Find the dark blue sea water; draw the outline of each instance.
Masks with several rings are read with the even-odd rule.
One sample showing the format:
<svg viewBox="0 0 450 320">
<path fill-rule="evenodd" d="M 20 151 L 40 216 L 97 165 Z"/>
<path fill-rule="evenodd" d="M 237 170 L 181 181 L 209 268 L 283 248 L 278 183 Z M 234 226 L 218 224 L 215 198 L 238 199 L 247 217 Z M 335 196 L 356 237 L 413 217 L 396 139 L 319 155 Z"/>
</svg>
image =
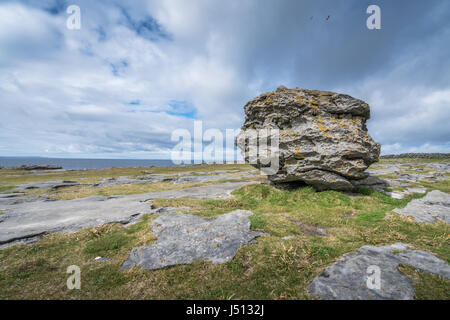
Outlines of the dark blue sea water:
<svg viewBox="0 0 450 320">
<path fill-rule="evenodd" d="M 97 169 L 114 168 L 137 167 L 162 166 L 174 166 L 175 164 L 170 160 L 148 160 L 126 159 L 75 159 L 53 158 L 38 158 L 16 157 L 0 157 L 0 167 L 14 167 L 24 165 L 57 165 L 62 167 L 67 170 Z"/>
</svg>

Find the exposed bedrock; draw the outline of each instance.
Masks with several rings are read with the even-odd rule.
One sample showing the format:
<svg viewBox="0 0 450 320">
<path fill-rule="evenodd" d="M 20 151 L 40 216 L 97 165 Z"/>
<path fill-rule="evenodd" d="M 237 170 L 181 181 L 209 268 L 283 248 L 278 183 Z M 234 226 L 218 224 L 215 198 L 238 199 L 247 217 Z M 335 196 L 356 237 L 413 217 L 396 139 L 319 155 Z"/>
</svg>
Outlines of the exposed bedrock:
<svg viewBox="0 0 450 320">
<path fill-rule="evenodd" d="M 311 295 L 327 300 L 414 300 L 415 292 L 412 280 L 398 270 L 399 265 L 407 265 L 423 272 L 438 275 L 450 279 L 450 267 L 447 262 L 428 252 L 411 249 L 411 245 L 400 243 L 383 246 L 375 246 L 367 245 L 358 249 L 356 253 L 345 254 L 337 261 L 328 267 L 309 284 L 307 288 Z M 375 269 L 379 269 L 379 286 L 372 286 L 373 282 Z"/>
<path fill-rule="evenodd" d="M 71 233 L 85 228 L 113 222 L 117 222 L 126 224 L 136 220 L 141 214 L 152 213 L 161 214 L 165 212 L 154 212 L 149 200 L 160 198 L 183 198 L 206 199 L 227 199 L 232 197 L 230 192 L 252 182 L 228 182 L 207 186 L 195 187 L 178 190 L 172 190 L 132 195 L 127 195 L 104 197 L 92 197 L 69 200 L 54 200 L 44 197 L 17 197 L 0 199 L 0 209 L 4 214 L 0 215 L 0 245 L 11 243 L 18 240 L 22 240 L 50 233 Z"/>
<path fill-rule="evenodd" d="M 320 190 L 332 189 L 337 190 L 351 190 L 355 188 L 352 182 L 367 177 L 366 169 L 373 163 L 378 161 L 380 150 L 380 144 L 375 142 L 367 133 L 366 121 L 370 118 L 370 109 L 368 104 L 363 101 L 344 94 L 323 91 L 299 89 L 291 89 L 280 87 L 275 91 L 261 95 L 248 102 L 244 108 L 246 116 L 245 122 L 240 133 L 237 138 L 236 143 L 243 153 L 244 159 L 255 167 L 261 169 L 267 166 L 263 161 L 251 161 L 249 150 L 249 133 L 253 130 L 270 129 L 279 129 L 279 145 L 278 172 L 267 177 L 274 183 L 287 183 L 304 182 Z M 268 143 L 269 152 L 275 153 L 272 146 Z M 270 136 L 269 141 L 274 137 Z"/>
<path fill-rule="evenodd" d="M 215 219 L 202 218 L 189 214 L 171 214 L 158 217 L 151 224 L 151 230 L 158 237 L 158 241 L 149 246 L 139 247 L 134 248 L 121 268 L 126 269 L 136 266 L 146 269 L 156 269 L 179 264 L 188 264 L 200 260 L 208 260 L 215 264 L 228 262 L 233 258 L 240 247 L 250 242 L 263 233 L 259 231 L 250 231 L 250 221 L 248 217 L 253 213 L 246 210 L 234 210 Z"/>
</svg>

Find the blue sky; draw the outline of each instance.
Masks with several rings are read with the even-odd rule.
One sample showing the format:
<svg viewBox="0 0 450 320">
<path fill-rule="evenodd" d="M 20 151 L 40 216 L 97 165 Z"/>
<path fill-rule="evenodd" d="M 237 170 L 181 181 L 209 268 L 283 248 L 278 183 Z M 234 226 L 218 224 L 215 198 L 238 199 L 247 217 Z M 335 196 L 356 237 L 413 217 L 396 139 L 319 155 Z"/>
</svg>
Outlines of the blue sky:
<svg viewBox="0 0 450 320">
<path fill-rule="evenodd" d="M 450 152 L 450 1 L 394 1 L 362 0 L 320 1 L 269 0 L 223 1 L 214 0 L 104 1 L 55 1 L 0 1 L 0 156 L 94 157 L 103 158 L 168 158 L 174 143 L 170 141 L 171 132 L 182 127 L 192 131 L 194 120 L 203 120 L 203 128 L 238 129 L 244 121 L 243 105 L 251 98 L 282 85 L 294 87 L 342 92 L 364 100 L 370 104 L 372 118 L 368 121 L 369 134 L 382 145 L 382 153 L 419 152 Z M 367 30 L 366 25 L 366 7 L 376 3 L 381 9 L 381 30 Z M 73 3 L 81 8 L 81 30 L 66 29 L 66 8 Z"/>
</svg>

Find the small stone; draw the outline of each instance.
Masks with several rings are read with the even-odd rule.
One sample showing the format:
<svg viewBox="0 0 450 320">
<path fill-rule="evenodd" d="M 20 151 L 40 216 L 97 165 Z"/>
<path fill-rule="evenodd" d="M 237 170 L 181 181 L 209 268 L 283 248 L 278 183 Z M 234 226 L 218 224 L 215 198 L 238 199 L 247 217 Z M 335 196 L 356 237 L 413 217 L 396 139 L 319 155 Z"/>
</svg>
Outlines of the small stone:
<svg viewBox="0 0 450 320">
<path fill-rule="evenodd" d="M 101 257 L 99 256 L 94 259 L 94 260 L 98 262 L 107 261 L 111 260 L 111 258 L 105 257 Z"/>
<path fill-rule="evenodd" d="M 407 192 L 410 193 L 417 193 L 422 194 L 426 193 L 427 189 L 425 188 L 407 188 Z"/>
<path fill-rule="evenodd" d="M 4 194 L 0 194 L 0 198 L 11 198 L 24 195 L 24 193 L 2 193 Z"/>
<path fill-rule="evenodd" d="M 389 192 L 388 195 L 390 195 L 392 198 L 397 199 L 403 199 L 405 195 L 404 193 L 398 192 Z"/>
</svg>

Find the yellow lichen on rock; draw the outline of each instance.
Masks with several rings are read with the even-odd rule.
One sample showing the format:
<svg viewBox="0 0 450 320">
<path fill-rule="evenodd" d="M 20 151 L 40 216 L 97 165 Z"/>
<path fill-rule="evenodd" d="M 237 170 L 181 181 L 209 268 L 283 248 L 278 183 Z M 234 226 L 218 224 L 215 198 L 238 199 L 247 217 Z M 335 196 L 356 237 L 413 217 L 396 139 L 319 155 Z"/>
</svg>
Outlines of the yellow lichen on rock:
<svg viewBox="0 0 450 320">
<path fill-rule="evenodd" d="M 323 120 L 317 118 L 313 118 L 315 123 L 316 124 L 318 128 L 322 133 L 325 137 L 331 138 L 331 135 L 327 132 L 329 132 L 329 129 L 323 125 Z"/>
<path fill-rule="evenodd" d="M 297 159 L 301 159 L 305 158 L 305 156 L 301 151 L 301 150 L 299 146 L 295 146 L 292 148 L 293 156 Z"/>
</svg>

